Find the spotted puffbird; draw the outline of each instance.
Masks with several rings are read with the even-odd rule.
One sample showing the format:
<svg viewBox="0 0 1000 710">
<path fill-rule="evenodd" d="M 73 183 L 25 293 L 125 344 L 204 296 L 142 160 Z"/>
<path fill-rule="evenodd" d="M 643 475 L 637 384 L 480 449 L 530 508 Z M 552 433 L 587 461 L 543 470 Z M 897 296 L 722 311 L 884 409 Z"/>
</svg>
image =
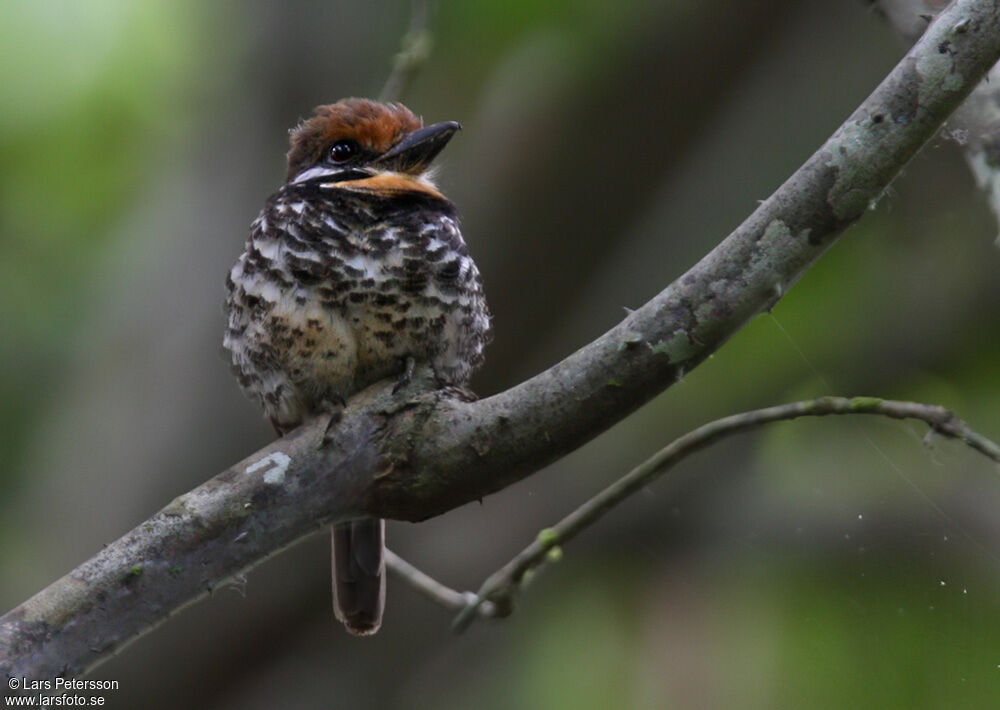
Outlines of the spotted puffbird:
<svg viewBox="0 0 1000 710">
<path fill-rule="evenodd" d="M 287 433 L 312 417 L 333 411 L 354 393 L 384 378 L 404 378 L 414 365 L 429 365 L 439 386 L 464 386 L 483 356 L 491 325 L 478 270 L 463 241 L 455 207 L 435 186 L 429 164 L 460 127 L 452 121 L 427 126 L 405 106 L 353 98 L 317 107 L 313 116 L 292 129 L 286 182 L 267 200 L 228 279 L 226 346 L 242 389 L 257 400 L 279 434 Z M 333 525 L 334 612 L 351 633 L 373 634 L 381 623 L 385 597 L 383 520 L 364 518 Z"/>
</svg>

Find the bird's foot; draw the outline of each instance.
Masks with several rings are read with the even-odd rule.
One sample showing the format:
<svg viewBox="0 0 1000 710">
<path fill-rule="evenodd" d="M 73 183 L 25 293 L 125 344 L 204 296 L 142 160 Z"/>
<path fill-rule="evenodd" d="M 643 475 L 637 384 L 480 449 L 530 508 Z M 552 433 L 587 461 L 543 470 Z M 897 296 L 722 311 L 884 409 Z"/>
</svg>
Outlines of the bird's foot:
<svg viewBox="0 0 1000 710">
<path fill-rule="evenodd" d="M 402 372 L 399 378 L 393 387 L 392 394 L 396 394 L 410 384 L 415 368 L 415 359 L 411 356 L 406 356 L 403 363 Z"/>
<path fill-rule="evenodd" d="M 346 402 L 343 397 L 337 396 L 331 399 L 325 399 L 322 404 L 322 409 L 329 414 L 329 420 L 326 427 L 320 444 L 321 448 L 327 447 L 333 439 L 333 435 L 343 418 L 343 415 L 346 408 Z"/>
</svg>

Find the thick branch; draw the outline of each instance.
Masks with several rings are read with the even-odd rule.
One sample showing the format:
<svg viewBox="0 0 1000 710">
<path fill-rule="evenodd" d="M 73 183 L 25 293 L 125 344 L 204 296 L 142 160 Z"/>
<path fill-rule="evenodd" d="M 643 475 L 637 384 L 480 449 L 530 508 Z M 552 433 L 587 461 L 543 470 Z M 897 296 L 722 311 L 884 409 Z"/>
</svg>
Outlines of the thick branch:
<svg viewBox="0 0 1000 710">
<path fill-rule="evenodd" d="M 509 390 L 477 403 L 443 402 L 432 416 L 400 417 L 391 422 L 389 448 L 398 464 L 376 480 L 367 508 L 385 517 L 420 520 L 503 488 L 583 444 L 652 398 L 702 361 L 759 312 L 770 308 L 837 237 L 869 208 L 908 159 L 930 138 L 998 57 L 1000 12 L 995 1 L 962 0 L 950 5 L 884 81 L 814 155 L 722 243 L 676 281 L 609 332 L 541 374 Z"/>
<path fill-rule="evenodd" d="M 986 195 L 989 206 L 996 219 L 1000 223 L 1000 65 L 995 65 L 949 120 L 949 135 L 962 145 L 965 158 L 978 185 Z M 946 5 L 945 0 L 875 0 L 876 5 L 894 29 L 907 44 L 915 42 L 928 25 L 929 20 Z"/>
<path fill-rule="evenodd" d="M 473 403 L 444 392 L 426 394 L 426 372 L 417 377 L 411 396 L 393 397 L 390 385 L 378 385 L 352 399 L 328 444 L 322 445 L 325 421 L 308 424 L 182 497 L 74 571 L 0 619 L 0 676 L 43 678 L 81 673 L 213 588 L 324 524 L 362 514 L 419 521 L 503 488 L 586 442 L 657 394 L 703 360 L 756 314 L 770 307 L 843 230 L 861 216 L 918 148 L 929 139 L 1000 55 L 1000 8 L 997 0 L 959 0 L 948 8 L 872 95 L 804 165 L 721 244 L 673 284 L 609 332 L 545 372 L 501 394 Z"/>
</svg>

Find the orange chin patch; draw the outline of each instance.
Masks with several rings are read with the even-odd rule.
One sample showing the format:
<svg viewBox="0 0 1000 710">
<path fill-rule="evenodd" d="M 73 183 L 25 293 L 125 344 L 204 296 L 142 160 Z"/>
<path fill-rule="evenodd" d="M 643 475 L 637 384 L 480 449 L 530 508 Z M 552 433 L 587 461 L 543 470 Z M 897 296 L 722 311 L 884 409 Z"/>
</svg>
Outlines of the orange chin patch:
<svg viewBox="0 0 1000 710">
<path fill-rule="evenodd" d="M 421 192 L 439 199 L 447 199 L 434 186 L 424 180 L 397 173 L 383 173 L 373 177 L 336 183 L 339 188 L 353 189 L 377 192 L 391 195 L 402 192 Z"/>
</svg>

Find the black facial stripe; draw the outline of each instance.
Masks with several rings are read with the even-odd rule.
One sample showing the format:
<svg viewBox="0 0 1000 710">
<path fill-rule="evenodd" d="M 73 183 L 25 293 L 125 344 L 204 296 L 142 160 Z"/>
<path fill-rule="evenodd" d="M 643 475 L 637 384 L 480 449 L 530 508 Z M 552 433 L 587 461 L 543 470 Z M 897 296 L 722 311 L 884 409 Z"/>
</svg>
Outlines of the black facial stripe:
<svg viewBox="0 0 1000 710">
<path fill-rule="evenodd" d="M 340 182 L 365 179 L 372 177 L 372 172 L 361 170 L 352 170 L 354 169 L 342 172 L 335 176 L 332 180 L 328 180 L 328 182 Z"/>
</svg>

